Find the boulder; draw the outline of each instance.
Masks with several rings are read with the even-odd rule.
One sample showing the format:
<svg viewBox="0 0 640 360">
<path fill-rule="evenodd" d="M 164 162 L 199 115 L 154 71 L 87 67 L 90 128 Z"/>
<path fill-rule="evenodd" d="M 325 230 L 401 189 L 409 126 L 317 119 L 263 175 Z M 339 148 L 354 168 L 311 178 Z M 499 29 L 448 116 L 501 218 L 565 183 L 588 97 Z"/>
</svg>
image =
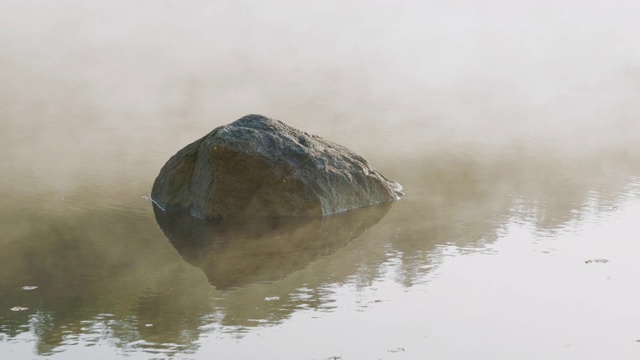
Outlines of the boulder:
<svg viewBox="0 0 640 360">
<path fill-rule="evenodd" d="M 165 211 L 185 211 L 198 218 L 224 218 L 240 216 L 323 216 L 397 199 L 403 195 L 401 185 L 389 180 L 372 168 L 365 159 L 347 148 L 291 127 L 282 122 L 259 115 L 247 115 L 232 123 L 215 129 L 204 137 L 188 145 L 171 157 L 163 167 L 153 185 L 151 196 L 154 203 Z"/>
</svg>

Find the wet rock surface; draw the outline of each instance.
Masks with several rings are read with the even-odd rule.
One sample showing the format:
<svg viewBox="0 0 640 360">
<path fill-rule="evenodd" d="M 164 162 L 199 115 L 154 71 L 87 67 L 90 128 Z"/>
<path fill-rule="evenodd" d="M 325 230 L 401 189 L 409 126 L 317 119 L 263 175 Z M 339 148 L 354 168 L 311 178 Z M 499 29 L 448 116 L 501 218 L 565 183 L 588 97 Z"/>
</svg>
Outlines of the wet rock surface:
<svg viewBox="0 0 640 360">
<path fill-rule="evenodd" d="M 160 208 L 170 211 L 185 211 L 198 218 L 223 218 L 247 215 L 256 216 L 323 216 L 397 199 L 403 195 L 399 184 L 386 178 L 370 166 L 364 158 L 345 147 L 293 128 L 280 121 L 257 115 L 248 115 L 232 123 L 215 129 L 204 137 L 188 145 L 169 159 L 154 182 L 151 198 Z"/>
</svg>

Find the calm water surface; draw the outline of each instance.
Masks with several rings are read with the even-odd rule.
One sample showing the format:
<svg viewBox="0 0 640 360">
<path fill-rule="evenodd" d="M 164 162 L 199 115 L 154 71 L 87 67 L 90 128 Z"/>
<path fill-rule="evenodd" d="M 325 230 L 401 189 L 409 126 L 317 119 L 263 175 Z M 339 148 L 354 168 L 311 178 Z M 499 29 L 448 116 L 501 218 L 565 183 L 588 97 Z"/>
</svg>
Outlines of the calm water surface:
<svg viewBox="0 0 640 360">
<path fill-rule="evenodd" d="M 640 355 L 640 120 L 640 26 L 634 17 L 640 9 L 633 1 L 574 2 L 529 1 L 517 2 L 366 2 L 299 4 L 292 2 L 175 3 L 169 2 L 3 2 L 0 6 L 0 263 L 0 359 L 427 359 L 637 359 Z M 317 220 L 228 223 L 221 224 L 170 216 L 154 209 L 148 198 L 153 180 L 166 160 L 186 144 L 248 113 L 261 113 L 349 147 L 365 156 L 380 172 L 404 185 L 406 195 L 400 201 Z"/>
</svg>

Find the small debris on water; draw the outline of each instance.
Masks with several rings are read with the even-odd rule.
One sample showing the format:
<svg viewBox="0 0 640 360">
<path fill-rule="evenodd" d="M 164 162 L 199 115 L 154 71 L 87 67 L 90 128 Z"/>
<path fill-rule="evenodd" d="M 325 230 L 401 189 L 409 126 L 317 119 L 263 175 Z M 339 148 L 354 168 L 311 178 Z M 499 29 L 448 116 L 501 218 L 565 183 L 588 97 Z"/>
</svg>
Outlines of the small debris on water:
<svg viewBox="0 0 640 360">
<path fill-rule="evenodd" d="M 22 289 L 25 290 L 30 291 L 28 290 L 33 290 L 38 288 L 38 286 L 23 286 Z"/>
<path fill-rule="evenodd" d="M 585 261 L 586 264 L 595 263 L 606 263 L 610 261 L 607 259 L 590 259 Z"/>
<path fill-rule="evenodd" d="M 387 351 L 393 353 L 401 352 L 405 352 L 405 349 L 402 347 L 400 347 L 395 349 L 389 350 Z"/>
<path fill-rule="evenodd" d="M 15 312 L 28 310 L 28 308 L 26 307 L 19 306 L 15 306 L 10 309 L 11 311 L 15 311 Z"/>
</svg>

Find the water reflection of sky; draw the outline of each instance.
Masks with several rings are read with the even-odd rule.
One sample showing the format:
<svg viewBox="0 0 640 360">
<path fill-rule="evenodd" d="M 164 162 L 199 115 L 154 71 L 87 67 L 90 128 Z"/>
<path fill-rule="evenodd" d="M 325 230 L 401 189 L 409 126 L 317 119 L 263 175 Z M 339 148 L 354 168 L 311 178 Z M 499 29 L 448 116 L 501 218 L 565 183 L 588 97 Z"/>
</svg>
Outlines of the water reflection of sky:
<svg viewBox="0 0 640 360">
<path fill-rule="evenodd" d="M 183 260 L 155 223 L 149 201 L 139 198 L 132 211 L 85 210 L 53 216 L 33 215 L 39 225 L 23 234 L 19 221 L 14 224 L 17 237 L 2 254 L 2 343 L 5 351 L 35 351 L 42 355 L 73 359 L 88 348 L 99 348 L 101 354 L 200 356 L 214 350 L 249 358 L 262 347 L 266 357 L 301 356 L 375 356 L 413 352 L 487 356 L 503 354 L 494 347 L 501 336 L 510 338 L 512 351 L 530 347 L 545 358 L 544 347 L 534 349 L 535 343 L 556 344 L 571 358 L 571 347 L 579 354 L 592 347 L 593 338 L 609 335 L 614 324 L 620 337 L 601 340 L 624 344 L 623 336 L 633 345 L 634 296 L 637 292 L 632 277 L 637 267 L 633 260 L 636 246 L 639 185 L 632 176 L 628 184 L 598 191 L 588 183 L 578 190 L 574 182 L 566 193 L 554 187 L 553 193 L 583 194 L 581 200 L 570 194 L 570 206 L 552 197 L 541 205 L 545 193 L 511 193 L 487 194 L 479 182 L 484 175 L 430 190 L 450 197 L 436 200 L 408 198 L 394 204 L 388 214 L 353 240 L 320 250 L 322 254 L 304 258 L 306 265 L 292 267 L 283 262 L 281 276 L 221 290 L 210 284 L 202 269 Z M 232 248 L 226 254 L 238 258 L 238 270 L 256 265 L 251 261 L 243 264 Z M 415 200 L 431 210 L 411 215 Z M 13 312 L 7 309 L 22 305 L 29 310 Z M 584 263 L 591 259 L 607 259 L 607 263 Z M 240 253 L 244 258 L 253 250 L 242 247 Z M 466 346 L 460 348 L 453 339 L 464 339 Z M 621 344 L 621 355 L 632 349 Z M 32 290 L 22 290 L 25 285 L 39 286 Z"/>
</svg>

